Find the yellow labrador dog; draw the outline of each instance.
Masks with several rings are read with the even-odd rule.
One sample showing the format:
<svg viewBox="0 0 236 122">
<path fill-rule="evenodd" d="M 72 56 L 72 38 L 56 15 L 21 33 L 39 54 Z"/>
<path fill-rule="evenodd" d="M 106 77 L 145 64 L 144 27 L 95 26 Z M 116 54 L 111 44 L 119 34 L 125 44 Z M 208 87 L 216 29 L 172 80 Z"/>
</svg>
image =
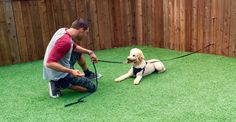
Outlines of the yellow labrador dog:
<svg viewBox="0 0 236 122">
<path fill-rule="evenodd" d="M 127 58 L 127 63 L 133 63 L 133 65 L 129 71 L 125 74 L 115 79 L 116 82 L 119 82 L 127 78 L 132 76 L 136 77 L 133 83 L 133 84 L 138 85 L 143 76 L 149 75 L 155 71 L 159 72 L 157 73 L 164 72 L 166 70 L 164 64 L 160 61 L 156 59 L 154 59 L 150 60 L 146 61 L 145 62 L 143 53 L 140 49 L 136 48 L 132 48 L 134 49 L 131 49 L 130 54 Z"/>
</svg>

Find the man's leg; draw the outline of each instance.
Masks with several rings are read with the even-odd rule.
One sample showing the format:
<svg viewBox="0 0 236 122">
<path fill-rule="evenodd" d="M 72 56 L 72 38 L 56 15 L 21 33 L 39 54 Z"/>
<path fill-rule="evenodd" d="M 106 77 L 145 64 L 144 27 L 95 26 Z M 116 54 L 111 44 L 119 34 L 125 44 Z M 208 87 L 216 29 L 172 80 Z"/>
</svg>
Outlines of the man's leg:
<svg viewBox="0 0 236 122">
<path fill-rule="evenodd" d="M 88 69 L 86 62 L 86 61 L 83 55 L 82 54 L 78 61 L 78 63 L 82 69 L 85 74 L 85 78 L 86 77 L 90 79 L 95 78 L 95 74 L 89 70 Z"/>
<path fill-rule="evenodd" d="M 96 78 L 96 77 L 95 73 L 92 72 L 88 69 L 85 58 L 84 57 L 81 53 L 72 52 L 71 59 L 70 58 L 71 69 L 72 67 L 74 70 L 74 66 L 77 61 L 78 63 L 82 69 L 85 74 L 85 78 L 86 77 L 90 79 L 92 79 Z M 101 74 L 98 74 L 98 78 L 102 77 L 101 76 Z"/>
<path fill-rule="evenodd" d="M 81 53 L 73 52 L 72 51 L 70 62 L 71 68 L 74 69 L 74 66 L 77 61 L 78 63 L 86 75 L 87 72 L 85 71 L 89 71 L 87 65 L 86 66 L 86 61 L 82 54 Z"/>
<path fill-rule="evenodd" d="M 72 90 L 80 92 L 87 92 L 88 91 L 87 88 L 82 87 L 78 85 L 72 85 L 71 88 Z"/>
<path fill-rule="evenodd" d="M 96 86 L 94 85 L 92 81 L 85 77 L 76 77 L 72 75 L 68 74 L 64 79 L 63 81 L 65 82 L 69 82 L 71 84 L 67 87 L 69 88 L 76 91 L 83 92 L 94 92 L 96 90 Z"/>
<path fill-rule="evenodd" d="M 61 79 L 57 81 L 57 87 L 62 88 L 60 89 L 64 89 L 68 88 L 76 91 L 83 92 L 94 92 L 96 89 L 96 87 L 88 78 L 84 77 L 76 77 L 70 74 L 69 73 L 66 77 Z"/>
<path fill-rule="evenodd" d="M 77 53 L 73 51 L 71 54 L 70 63 L 72 69 L 74 69 L 74 66 L 76 62 L 78 62 L 81 56 L 81 53 Z"/>
<path fill-rule="evenodd" d="M 83 71 L 87 71 L 88 69 L 86 62 L 86 61 L 83 55 L 81 53 L 80 59 L 79 57 L 78 63 L 82 69 Z"/>
</svg>

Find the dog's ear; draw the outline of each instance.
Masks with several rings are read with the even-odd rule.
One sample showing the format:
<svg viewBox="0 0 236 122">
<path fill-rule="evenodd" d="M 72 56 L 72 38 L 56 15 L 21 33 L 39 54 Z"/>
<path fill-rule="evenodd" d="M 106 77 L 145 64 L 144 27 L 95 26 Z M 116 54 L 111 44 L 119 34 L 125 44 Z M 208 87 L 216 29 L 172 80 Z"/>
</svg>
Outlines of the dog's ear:
<svg viewBox="0 0 236 122">
<path fill-rule="evenodd" d="M 140 63 L 144 58 L 144 56 L 142 52 L 139 52 L 138 55 L 138 59 Z"/>
</svg>

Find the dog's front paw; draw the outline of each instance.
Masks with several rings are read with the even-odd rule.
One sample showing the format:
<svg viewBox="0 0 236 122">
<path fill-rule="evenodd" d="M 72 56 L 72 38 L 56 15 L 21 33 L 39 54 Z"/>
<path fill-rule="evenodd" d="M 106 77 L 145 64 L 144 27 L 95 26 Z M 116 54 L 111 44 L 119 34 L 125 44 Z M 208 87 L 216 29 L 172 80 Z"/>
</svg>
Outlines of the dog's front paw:
<svg viewBox="0 0 236 122">
<path fill-rule="evenodd" d="M 139 83 L 139 81 L 138 80 L 134 80 L 133 84 L 136 85 L 140 84 Z"/>
<path fill-rule="evenodd" d="M 115 81 L 116 82 L 120 82 L 122 80 L 120 78 L 116 78 Z"/>
</svg>

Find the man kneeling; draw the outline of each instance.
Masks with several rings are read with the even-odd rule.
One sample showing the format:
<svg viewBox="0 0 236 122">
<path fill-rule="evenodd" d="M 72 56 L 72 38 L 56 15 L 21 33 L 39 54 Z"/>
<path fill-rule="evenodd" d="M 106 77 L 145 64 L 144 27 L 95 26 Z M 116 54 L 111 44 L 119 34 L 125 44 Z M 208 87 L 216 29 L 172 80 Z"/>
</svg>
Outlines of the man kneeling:
<svg viewBox="0 0 236 122">
<path fill-rule="evenodd" d="M 88 54 L 92 60 L 96 62 L 97 58 L 95 54 L 90 50 L 82 47 L 76 44 L 75 42 L 77 38 L 81 38 L 85 36 L 86 36 L 89 31 L 88 22 L 81 18 L 76 20 L 72 23 L 72 24 L 70 28 L 61 28 L 55 32 L 47 47 L 46 52 L 44 58 L 44 64 L 43 77 L 45 80 L 49 80 L 48 86 L 49 88 L 49 94 L 52 98 L 56 98 L 60 96 L 61 92 L 60 90 L 62 89 L 69 88 L 76 91 L 83 92 L 93 92 L 96 90 L 96 86 L 91 82 L 91 79 L 93 79 L 97 77 L 101 77 L 101 75 L 96 76 L 93 72 L 89 71 L 88 67 L 87 67 L 85 59 L 82 54 Z M 77 61 L 79 65 L 80 65 L 84 73 L 82 73 L 78 70 L 74 70 L 74 65 L 75 65 Z"/>
</svg>

